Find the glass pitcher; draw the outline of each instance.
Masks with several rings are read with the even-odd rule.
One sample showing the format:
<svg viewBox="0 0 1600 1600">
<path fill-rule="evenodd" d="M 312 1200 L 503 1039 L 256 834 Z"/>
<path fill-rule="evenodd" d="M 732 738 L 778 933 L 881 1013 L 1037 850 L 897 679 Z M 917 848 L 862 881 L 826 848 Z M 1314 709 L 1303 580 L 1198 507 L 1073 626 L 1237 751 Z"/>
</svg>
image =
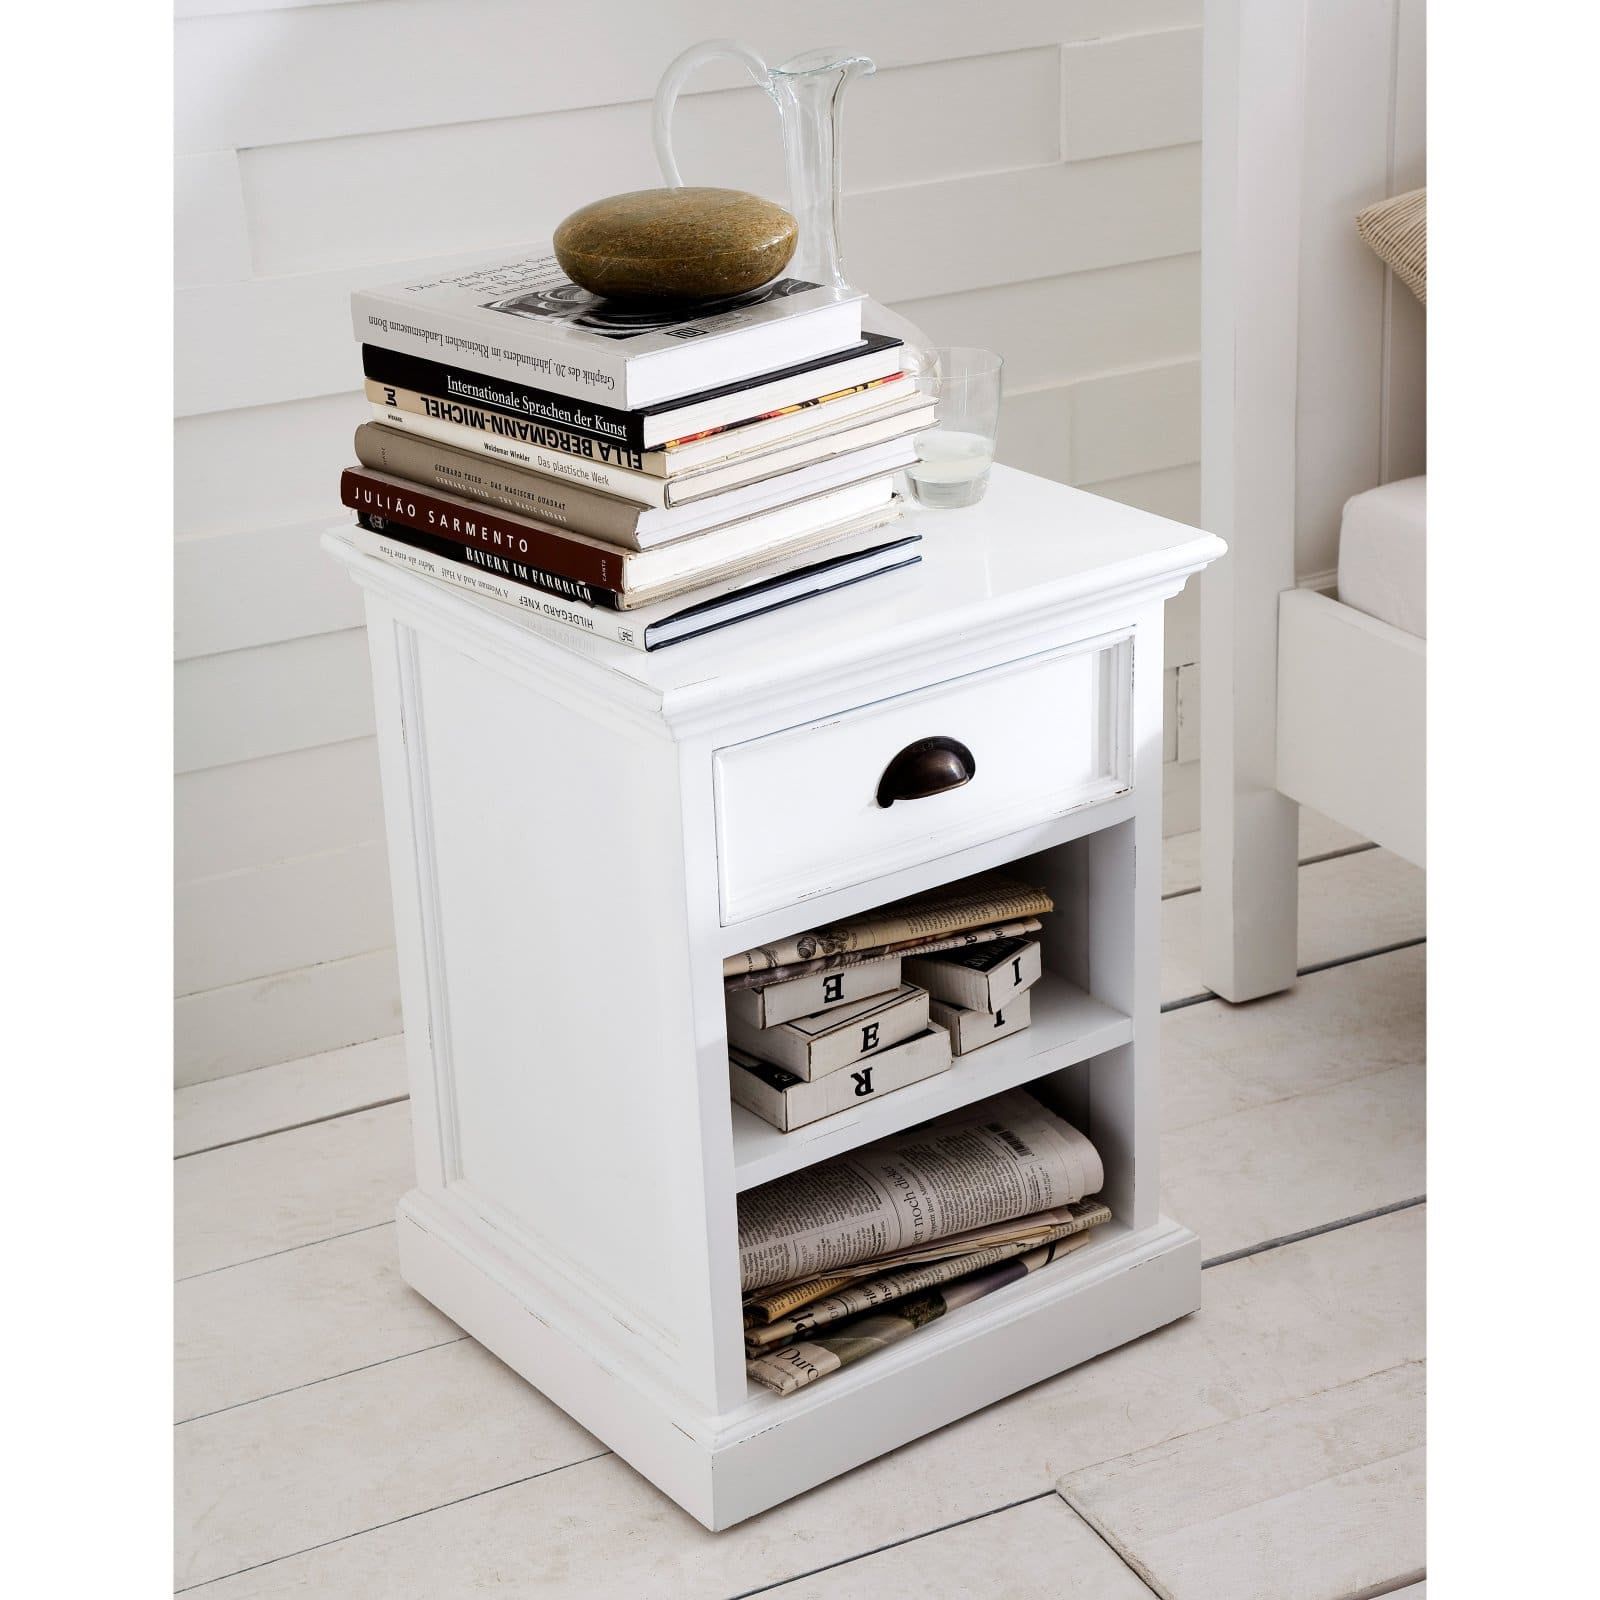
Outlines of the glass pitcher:
<svg viewBox="0 0 1600 1600">
<path fill-rule="evenodd" d="M 780 115 L 790 207 L 799 227 L 796 253 L 787 270 L 796 278 L 848 290 L 840 240 L 841 163 L 840 132 L 844 92 L 853 79 L 875 73 L 875 63 L 867 56 L 829 48 L 807 51 L 772 69 L 752 49 L 731 39 L 705 41 L 684 51 L 668 66 L 656 90 L 652 133 L 658 162 L 668 187 L 684 185 L 672 147 L 671 122 L 677 97 L 690 73 L 709 60 L 726 57 L 739 62 L 773 102 Z M 937 370 L 930 340 L 907 319 L 868 298 L 863 318 L 866 329 L 903 340 L 903 370 L 919 377 Z"/>
</svg>

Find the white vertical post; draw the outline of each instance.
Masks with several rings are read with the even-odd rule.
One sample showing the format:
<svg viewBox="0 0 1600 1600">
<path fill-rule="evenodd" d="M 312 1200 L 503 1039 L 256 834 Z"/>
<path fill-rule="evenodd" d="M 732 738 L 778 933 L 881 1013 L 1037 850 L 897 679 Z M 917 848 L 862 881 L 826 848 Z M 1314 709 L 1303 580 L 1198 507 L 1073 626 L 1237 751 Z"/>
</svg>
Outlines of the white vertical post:
<svg viewBox="0 0 1600 1600">
<path fill-rule="evenodd" d="M 1304 0 L 1206 0 L 1203 45 L 1202 264 L 1202 525 L 1229 541 L 1229 554 L 1205 571 L 1201 587 L 1202 741 L 1201 775 L 1203 978 L 1208 987 L 1232 1002 L 1285 990 L 1294 982 L 1297 951 L 1297 807 L 1276 790 L 1276 669 L 1278 594 L 1294 586 L 1296 399 Z"/>
</svg>

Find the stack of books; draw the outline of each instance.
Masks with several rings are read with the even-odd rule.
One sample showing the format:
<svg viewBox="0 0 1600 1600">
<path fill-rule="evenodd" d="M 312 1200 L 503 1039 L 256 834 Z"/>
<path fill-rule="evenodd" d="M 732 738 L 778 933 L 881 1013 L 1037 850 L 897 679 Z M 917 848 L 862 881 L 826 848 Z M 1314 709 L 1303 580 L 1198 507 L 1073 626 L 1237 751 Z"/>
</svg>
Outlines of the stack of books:
<svg viewBox="0 0 1600 1600">
<path fill-rule="evenodd" d="M 1053 907 L 1045 891 L 997 874 L 985 874 L 827 928 L 729 957 L 724 973 L 731 1099 L 786 1133 L 948 1069 L 954 1056 L 967 1055 L 1031 1025 L 1029 992 L 1042 973 L 1038 918 Z"/>
<path fill-rule="evenodd" d="M 377 557 L 640 650 L 668 645 L 917 562 L 918 537 L 899 528 L 894 475 L 914 459 L 913 436 L 933 423 L 933 405 L 902 370 L 899 340 L 861 331 L 861 299 L 788 278 L 719 305 L 680 311 L 605 302 L 569 283 L 548 250 L 429 280 L 356 293 L 351 304 L 373 419 L 356 430 L 357 465 L 343 473 L 341 497 L 359 520 L 352 542 Z"/>
</svg>

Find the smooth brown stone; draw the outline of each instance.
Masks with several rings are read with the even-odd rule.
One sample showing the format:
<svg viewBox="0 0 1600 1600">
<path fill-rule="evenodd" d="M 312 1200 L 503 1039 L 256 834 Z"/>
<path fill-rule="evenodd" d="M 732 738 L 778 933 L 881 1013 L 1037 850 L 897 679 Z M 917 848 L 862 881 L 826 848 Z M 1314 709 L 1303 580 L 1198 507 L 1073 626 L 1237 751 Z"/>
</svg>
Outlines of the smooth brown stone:
<svg viewBox="0 0 1600 1600">
<path fill-rule="evenodd" d="M 555 231 L 553 245 L 558 262 L 574 283 L 600 296 L 688 302 L 726 297 L 755 289 L 775 278 L 790 261 L 798 240 L 797 222 L 785 209 L 755 195 L 729 189 L 684 187 L 629 192 L 593 202 L 568 216 Z"/>
</svg>

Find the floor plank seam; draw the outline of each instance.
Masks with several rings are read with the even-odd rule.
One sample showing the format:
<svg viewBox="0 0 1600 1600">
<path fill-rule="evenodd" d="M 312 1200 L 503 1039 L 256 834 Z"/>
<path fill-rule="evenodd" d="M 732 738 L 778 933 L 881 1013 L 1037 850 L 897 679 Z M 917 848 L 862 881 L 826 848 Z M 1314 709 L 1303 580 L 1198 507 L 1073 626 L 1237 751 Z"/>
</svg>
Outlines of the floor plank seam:
<svg viewBox="0 0 1600 1600">
<path fill-rule="evenodd" d="M 1369 841 L 1339 848 L 1300 859 L 1297 863 L 1297 868 L 1318 864 L 1379 848 L 1376 844 Z M 1164 902 L 1200 893 L 1203 885 L 1197 884 L 1189 887 L 1163 893 L 1161 898 Z"/>
<path fill-rule="evenodd" d="M 230 1580 L 244 1574 L 377 1532 L 387 1528 L 529 1482 L 584 1462 L 573 1462 L 550 1468 L 480 1490 L 361 1529 L 225 1573 L 174 1590 L 175 1594 L 198 1591 L 210 1585 Z M 609 1451 L 603 1450 L 584 1460 L 591 1461 L 609 1455 Z"/>
<path fill-rule="evenodd" d="M 174 1161 L 230 1148 L 313 1126 L 363 1112 L 403 1103 L 409 1101 L 409 1094 L 402 1094 L 373 1101 L 251 1134 L 175 1154 Z"/>
<path fill-rule="evenodd" d="M 1162 1450 L 1217 1428 L 1264 1415 L 1287 1402 L 1271 1402 L 1266 1405 L 1219 1421 L 1202 1422 L 1156 1441 L 1091 1462 L 1082 1463 L 1066 1476 L 1115 1465 L 1158 1448 Z M 1344 1388 L 1401 1372 L 1408 1368 L 1426 1368 L 1426 1356 L 1408 1358 L 1353 1378 L 1343 1377 L 1323 1386 L 1292 1397 L 1291 1403 L 1310 1401 Z M 1061 1491 L 1058 1483 L 1058 1492 L 1070 1507 L 1087 1521 L 1091 1515 Z M 1337 1600 L 1364 1600 L 1361 1596 L 1340 1596 Z M 1403 1587 L 1406 1580 L 1401 1580 L 1396 1587 Z M 1384 1579 L 1387 1585 L 1395 1580 Z"/>
<path fill-rule="evenodd" d="M 1424 945 L 1427 941 L 1425 934 L 1372 949 L 1353 956 L 1335 958 L 1298 969 L 1297 976 L 1304 977 L 1359 961 L 1394 953 Z"/>
<path fill-rule="evenodd" d="M 178 1277 L 175 1282 L 179 1284 L 233 1270 L 243 1266 L 351 1237 L 380 1228 L 394 1226 L 394 1218 L 386 1218 L 381 1221 L 282 1248 Z"/>
<path fill-rule="evenodd" d="M 836 1569 L 896 1548 L 1029 1504 L 1048 1498 L 1055 1494 L 1055 1489 L 1048 1489 L 904 1537 L 810 1569 L 728 1596 L 726 1600 L 748 1600 L 788 1584 L 799 1582 L 827 1571 Z"/>
<path fill-rule="evenodd" d="M 1171 1001 L 1161 1002 L 1160 1010 L 1163 1015 L 1168 1013 L 1213 1001 L 1219 998 L 1214 992 L 1206 991 L 1201 993 Z"/>
<path fill-rule="evenodd" d="M 1425 1061 L 1417 1059 L 1412 1061 L 1372 1064 L 1370 1070 L 1312 1089 L 1305 1089 L 1250 1101 L 1247 1105 L 1179 1125 L 1162 1129 L 1162 1137 L 1191 1136 L 1201 1129 L 1226 1124 L 1241 1116 L 1253 1115 L 1273 1108 L 1305 1103 L 1326 1096 L 1335 1095 L 1356 1085 L 1397 1072 L 1412 1070 L 1420 1072 L 1425 1069 Z"/>
<path fill-rule="evenodd" d="M 1422 1568 L 1413 1574 L 1394 1581 L 1386 1580 L 1381 1587 L 1367 1589 L 1360 1593 L 1341 1598 L 1341 1600 L 1383 1600 L 1384 1596 L 1402 1593 L 1406 1590 L 1426 1581 L 1426 1569 Z"/>
<path fill-rule="evenodd" d="M 1118 1562 L 1157 1600 L 1172 1600 L 1171 1595 L 1157 1583 L 1153 1575 L 1145 1570 L 1129 1553 L 1124 1551 L 1113 1541 L 1108 1532 L 1092 1514 L 1089 1509 L 1074 1502 L 1058 1482 L 1055 1492 L 1064 1505 L 1080 1520 Z"/>
<path fill-rule="evenodd" d="M 176 1420 L 174 1426 L 178 1427 L 264 1402 L 322 1384 L 332 1382 L 466 1341 L 470 1336 L 462 1333 L 451 1338 L 409 1351 L 293 1385 Z"/>
<path fill-rule="evenodd" d="M 1361 1213 L 1249 1245 L 1202 1261 L 1202 1270 L 1224 1265 L 1256 1255 L 1426 1204 L 1426 1194 L 1386 1204 Z"/>
</svg>

